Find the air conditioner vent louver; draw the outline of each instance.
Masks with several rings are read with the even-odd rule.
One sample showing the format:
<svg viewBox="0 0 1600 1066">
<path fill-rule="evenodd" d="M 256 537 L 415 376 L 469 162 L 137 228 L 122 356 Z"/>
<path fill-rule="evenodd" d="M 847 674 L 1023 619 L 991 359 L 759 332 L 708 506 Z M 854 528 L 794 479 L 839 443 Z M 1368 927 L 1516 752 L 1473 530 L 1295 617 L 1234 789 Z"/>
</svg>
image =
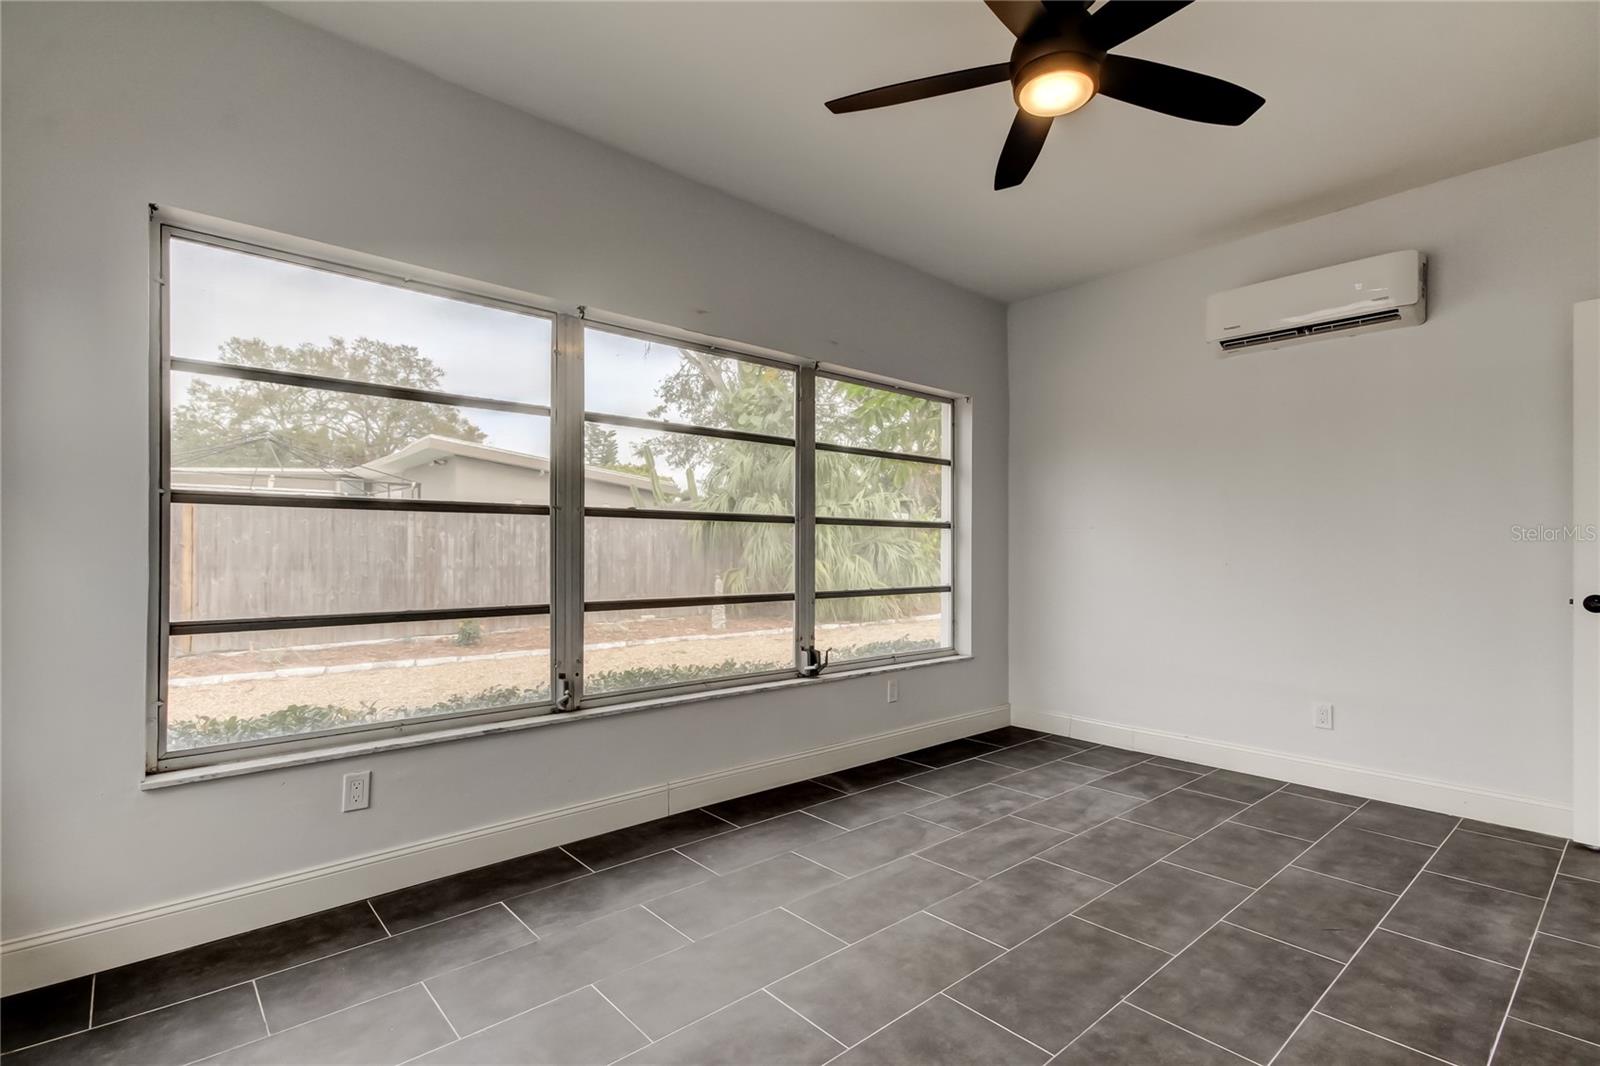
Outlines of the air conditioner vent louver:
<svg viewBox="0 0 1600 1066">
<path fill-rule="evenodd" d="M 1402 318 L 1401 312 L 1395 308 L 1382 311 L 1351 316 L 1309 326 L 1223 339 L 1220 343 L 1221 350 L 1230 351 L 1276 343 L 1295 338 L 1306 337 L 1382 323 L 1397 321 Z"/>
</svg>

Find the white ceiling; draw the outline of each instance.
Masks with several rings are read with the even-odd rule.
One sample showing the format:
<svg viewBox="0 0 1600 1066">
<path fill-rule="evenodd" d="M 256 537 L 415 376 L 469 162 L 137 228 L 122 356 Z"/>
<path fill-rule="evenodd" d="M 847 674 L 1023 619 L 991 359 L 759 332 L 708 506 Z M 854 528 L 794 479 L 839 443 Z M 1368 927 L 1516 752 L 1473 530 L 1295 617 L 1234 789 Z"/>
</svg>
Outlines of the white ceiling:
<svg viewBox="0 0 1600 1066">
<path fill-rule="evenodd" d="M 1193 5 L 1117 51 L 1226 77 L 1263 95 L 1268 103 L 1239 129 L 1192 124 L 1101 98 L 1058 122 L 1030 179 L 1017 190 L 992 191 L 993 168 L 1015 108 L 1005 84 L 874 112 L 833 117 L 821 105 L 828 98 L 894 81 L 1007 59 L 1012 37 L 981 3 L 935 3 L 321 3 L 275 4 L 285 12 L 489 96 L 975 291 L 1008 300 L 1594 136 L 1600 131 L 1600 5 L 1593 2 L 1204 2 Z"/>
</svg>

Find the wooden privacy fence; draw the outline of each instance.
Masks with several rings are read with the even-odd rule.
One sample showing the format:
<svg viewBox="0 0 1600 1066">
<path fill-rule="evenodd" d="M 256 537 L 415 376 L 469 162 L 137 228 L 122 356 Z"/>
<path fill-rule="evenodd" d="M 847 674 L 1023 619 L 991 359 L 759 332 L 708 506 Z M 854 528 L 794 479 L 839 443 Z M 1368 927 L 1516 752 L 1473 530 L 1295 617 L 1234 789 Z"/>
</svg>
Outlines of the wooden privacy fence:
<svg viewBox="0 0 1600 1066">
<path fill-rule="evenodd" d="M 173 621 L 393 610 L 548 603 L 550 582 L 550 526 L 546 516 L 175 504 L 171 508 L 169 615 Z M 718 591 L 718 575 L 737 563 L 737 549 L 706 550 L 693 536 L 694 521 L 593 519 L 586 521 L 585 592 L 587 599 L 705 595 Z M 191 654 L 456 633 L 460 622 L 446 621 L 175 637 L 174 653 Z M 478 619 L 484 633 L 546 624 L 546 620 L 522 617 Z"/>
</svg>

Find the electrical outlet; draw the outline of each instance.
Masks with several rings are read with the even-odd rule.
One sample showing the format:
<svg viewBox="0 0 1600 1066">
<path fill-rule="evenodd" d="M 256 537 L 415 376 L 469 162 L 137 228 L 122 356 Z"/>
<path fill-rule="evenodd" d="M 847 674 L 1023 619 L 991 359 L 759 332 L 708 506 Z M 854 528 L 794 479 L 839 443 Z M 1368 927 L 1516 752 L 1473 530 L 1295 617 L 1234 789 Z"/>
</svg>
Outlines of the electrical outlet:
<svg viewBox="0 0 1600 1066">
<path fill-rule="evenodd" d="M 348 773 L 343 776 L 342 803 L 341 811 L 345 813 L 368 809 L 370 805 L 370 797 L 372 774 L 370 770 L 366 771 Z"/>
<path fill-rule="evenodd" d="M 1334 729 L 1334 705 L 1330 703 L 1320 703 L 1314 705 L 1313 711 L 1314 715 L 1314 724 L 1316 728 L 1330 730 Z"/>
<path fill-rule="evenodd" d="M 899 697 L 899 690 L 898 679 L 894 678 L 887 679 L 886 700 L 887 703 L 894 703 L 898 701 Z"/>
</svg>

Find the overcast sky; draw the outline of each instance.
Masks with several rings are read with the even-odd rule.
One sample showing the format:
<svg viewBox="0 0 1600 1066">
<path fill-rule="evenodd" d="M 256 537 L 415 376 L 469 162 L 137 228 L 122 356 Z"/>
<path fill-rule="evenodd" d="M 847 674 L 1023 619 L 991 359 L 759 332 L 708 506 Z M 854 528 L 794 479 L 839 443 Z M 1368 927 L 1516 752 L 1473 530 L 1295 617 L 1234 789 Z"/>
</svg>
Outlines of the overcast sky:
<svg viewBox="0 0 1600 1066">
<path fill-rule="evenodd" d="M 179 239 L 170 242 L 171 355 L 215 361 L 220 348 L 230 337 L 258 338 L 272 345 L 326 344 L 331 336 L 413 346 L 443 370 L 441 388 L 450 392 L 542 404 L 550 403 L 550 352 L 552 324 L 549 320 L 349 277 Z M 586 408 L 642 416 L 656 403 L 655 388 L 677 365 L 676 349 L 590 329 L 586 339 Z M 468 408 L 463 412 L 488 435 L 488 444 L 548 456 L 548 419 Z M 622 459 L 631 459 L 629 444 L 651 434 L 620 430 Z M 173 375 L 173 405 L 181 404 L 189 375 Z"/>
</svg>

